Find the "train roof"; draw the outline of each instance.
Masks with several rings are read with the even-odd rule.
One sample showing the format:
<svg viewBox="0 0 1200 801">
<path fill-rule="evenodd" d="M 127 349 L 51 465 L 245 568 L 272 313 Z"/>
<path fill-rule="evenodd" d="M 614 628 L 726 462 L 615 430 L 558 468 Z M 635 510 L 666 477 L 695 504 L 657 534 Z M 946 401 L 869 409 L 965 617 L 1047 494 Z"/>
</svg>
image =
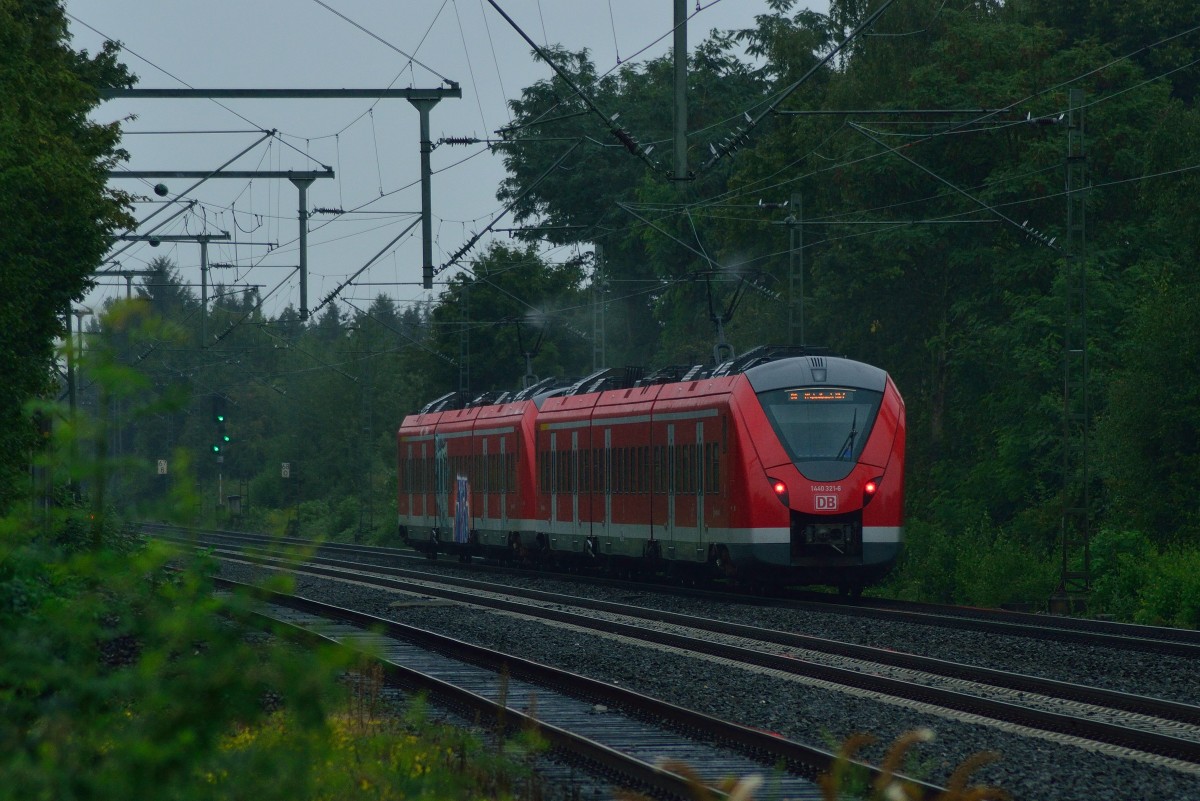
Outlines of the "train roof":
<svg viewBox="0 0 1200 801">
<path fill-rule="evenodd" d="M 708 378 L 745 374 L 756 392 L 806 384 L 823 384 L 853 386 L 883 390 L 887 374 L 879 368 L 834 355 L 825 347 L 764 345 L 716 366 L 696 365 L 671 365 L 646 374 L 641 367 L 606 368 L 577 380 L 548 377 L 524 389 L 511 392 L 488 391 L 472 399 L 458 392 L 451 392 L 431 402 L 420 410 L 421 414 L 487 405 L 531 401 L 540 409 L 545 400 L 552 397 L 578 395 L 643 386 L 693 381 Z"/>
<path fill-rule="evenodd" d="M 755 393 L 800 386 L 822 385 L 870 389 L 881 392 L 886 388 L 887 375 L 885 371 L 877 367 L 845 358 L 820 355 L 806 356 L 761 363 L 744 372 Z"/>
</svg>

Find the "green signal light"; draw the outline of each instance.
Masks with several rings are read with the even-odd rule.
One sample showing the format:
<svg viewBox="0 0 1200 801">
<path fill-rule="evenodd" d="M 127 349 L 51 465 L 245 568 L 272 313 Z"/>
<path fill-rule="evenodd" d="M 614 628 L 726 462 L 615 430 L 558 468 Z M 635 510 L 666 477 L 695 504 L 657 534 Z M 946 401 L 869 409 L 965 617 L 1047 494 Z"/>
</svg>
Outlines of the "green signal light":
<svg viewBox="0 0 1200 801">
<path fill-rule="evenodd" d="M 219 453 L 221 450 L 221 446 L 218 444 L 213 444 L 212 447 L 212 452 L 215 453 Z"/>
<path fill-rule="evenodd" d="M 229 435 L 223 435 L 221 440 L 225 443 L 229 443 L 231 440 Z"/>
<path fill-rule="evenodd" d="M 216 417 L 216 421 L 219 422 L 224 422 L 225 420 L 225 415 L 223 414 L 218 414 Z"/>
</svg>

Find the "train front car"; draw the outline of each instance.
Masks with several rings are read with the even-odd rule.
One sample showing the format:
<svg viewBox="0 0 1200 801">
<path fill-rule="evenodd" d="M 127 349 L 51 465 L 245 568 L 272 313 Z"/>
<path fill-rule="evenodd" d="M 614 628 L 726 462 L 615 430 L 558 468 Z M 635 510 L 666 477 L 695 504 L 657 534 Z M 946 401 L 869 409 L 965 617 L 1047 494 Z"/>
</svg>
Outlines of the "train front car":
<svg viewBox="0 0 1200 801">
<path fill-rule="evenodd" d="M 897 559 L 903 538 L 905 404 L 891 379 L 884 370 L 855 361 L 829 356 L 805 356 L 778 360 L 747 369 L 734 397 L 743 425 L 744 491 L 748 498 L 749 543 L 739 548 L 756 571 L 795 583 L 834 585 L 844 594 L 858 595 L 864 587 L 883 578 Z"/>
</svg>

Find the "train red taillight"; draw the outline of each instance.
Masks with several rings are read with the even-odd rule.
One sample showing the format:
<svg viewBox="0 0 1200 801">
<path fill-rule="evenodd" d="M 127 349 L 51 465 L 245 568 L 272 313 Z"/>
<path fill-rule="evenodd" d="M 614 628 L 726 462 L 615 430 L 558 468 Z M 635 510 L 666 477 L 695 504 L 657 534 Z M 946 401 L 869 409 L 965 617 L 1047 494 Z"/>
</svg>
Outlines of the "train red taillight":
<svg viewBox="0 0 1200 801">
<path fill-rule="evenodd" d="M 776 480 L 772 482 L 772 489 L 778 499 L 786 506 L 790 506 L 790 499 L 787 485 L 784 481 Z"/>
<path fill-rule="evenodd" d="M 864 508 L 876 494 L 882 477 L 877 477 L 867 481 L 863 487 L 863 497 L 862 501 Z"/>
</svg>

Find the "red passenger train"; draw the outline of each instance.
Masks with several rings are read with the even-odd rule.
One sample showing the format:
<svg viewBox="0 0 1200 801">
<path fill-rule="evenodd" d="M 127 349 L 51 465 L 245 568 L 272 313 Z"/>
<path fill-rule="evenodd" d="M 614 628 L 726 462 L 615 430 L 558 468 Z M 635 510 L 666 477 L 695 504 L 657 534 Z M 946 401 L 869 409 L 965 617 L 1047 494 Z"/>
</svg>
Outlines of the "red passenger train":
<svg viewBox="0 0 1200 801">
<path fill-rule="evenodd" d="M 903 537 L 905 403 L 890 377 L 881 369 L 810 348 L 766 346 L 714 368 L 669 369 L 643 378 L 628 371 L 605 370 L 565 387 L 546 382 L 514 394 L 486 395 L 465 405 L 450 394 L 404 420 L 398 432 L 398 518 L 400 535 L 409 545 L 434 557 L 440 552 L 557 563 L 592 564 L 623 573 L 666 573 L 689 579 L 720 575 L 740 582 L 833 585 L 853 594 L 886 575 L 899 554 Z"/>
</svg>

